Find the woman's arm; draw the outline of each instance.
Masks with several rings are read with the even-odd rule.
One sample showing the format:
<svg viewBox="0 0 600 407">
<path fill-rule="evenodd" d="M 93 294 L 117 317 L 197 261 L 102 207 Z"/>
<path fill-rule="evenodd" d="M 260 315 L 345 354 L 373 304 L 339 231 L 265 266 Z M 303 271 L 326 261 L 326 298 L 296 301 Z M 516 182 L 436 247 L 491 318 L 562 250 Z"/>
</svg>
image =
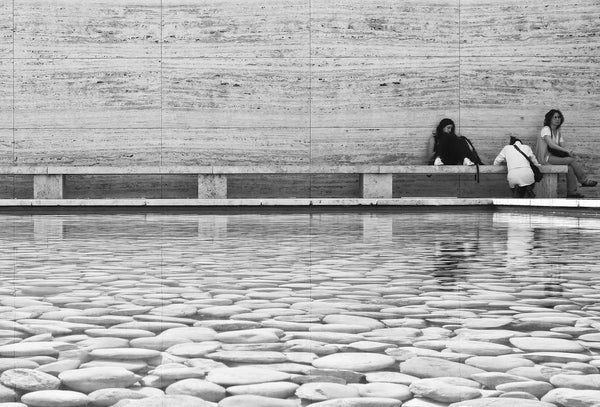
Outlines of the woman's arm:
<svg viewBox="0 0 600 407">
<path fill-rule="evenodd" d="M 549 147 L 555 149 L 566 152 L 566 153 L 571 154 L 571 151 L 568 150 L 554 141 L 551 137 L 546 136 L 542 136 L 542 137 Z"/>
<path fill-rule="evenodd" d="M 504 151 L 506 150 L 503 148 L 498 155 L 494 160 L 493 165 L 502 165 L 506 163 L 506 159 Z"/>
<path fill-rule="evenodd" d="M 539 167 L 540 166 L 541 166 L 532 150 L 529 146 L 524 145 L 522 146 L 525 151 L 525 153 L 530 159 L 533 163 L 535 165 Z"/>
<path fill-rule="evenodd" d="M 436 157 L 436 153 L 434 152 L 435 144 L 435 136 L 433 135 L 429 138 L 428 142 L 427 151 L 427 164 L 432 164 L 434 161 Z"/>
</svg>

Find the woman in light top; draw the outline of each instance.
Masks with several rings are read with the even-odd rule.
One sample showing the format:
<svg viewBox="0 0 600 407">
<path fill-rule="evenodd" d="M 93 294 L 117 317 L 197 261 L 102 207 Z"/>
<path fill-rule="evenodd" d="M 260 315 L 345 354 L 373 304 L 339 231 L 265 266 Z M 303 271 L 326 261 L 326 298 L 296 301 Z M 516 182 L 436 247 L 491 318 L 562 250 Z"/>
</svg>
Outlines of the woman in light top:
<svg viewBox="0 0 600 407">
<path fill-rule="evenodd" d="M 503 165 L 505 162 L 508 168 L 507 179 L 514 198 L 534 198 L 535 195 L 533 191 L 535 183 L 534 174 L 531 168 L 530 163 L 523 154 L 524 154 L 531 160 L 534 165 L 541 166 L 529 146 L 524 144 L 517 138 L 511 136 L 509 144 L 504 147 L 495 159 L 493 165 Z"/>
<path fill-rule="evenodd" d="M 564 121 L 564 117 L 561 111 L 553 108 L 545 115 L 544 124 L 540 136 L 537 141 L 536 150 L 537 160 L 543 164 L 558 165 L 568 165 L 567 184 L 567 197 L 574 198 L 583 198 L 583 195 L 577 192 L 577 181 L 584 187 L 593 187 L 597 185 L 597 181 L 589 179 L 577 157 L 573 151 L 567 149 L 563 138 L 560 131 L 560 128 Z"/>
</svg>

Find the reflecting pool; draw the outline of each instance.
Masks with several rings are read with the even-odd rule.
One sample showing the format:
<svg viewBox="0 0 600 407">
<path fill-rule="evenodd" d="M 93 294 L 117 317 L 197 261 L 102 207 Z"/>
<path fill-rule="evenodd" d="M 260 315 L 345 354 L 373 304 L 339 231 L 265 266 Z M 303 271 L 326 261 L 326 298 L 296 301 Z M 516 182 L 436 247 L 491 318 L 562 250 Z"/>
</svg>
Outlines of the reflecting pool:
<svg viewBox="0 0 600 407">
<path fill-rule="evenodd" d="M 409 406 L 600 406 L 600 218 L 485 211 L 424 211 L 370 212 L 319 211 L 222 214 L 161 213 L 0 215 L 0 402 L 20 402 L 28 406 L 66 405 L 71 406 L 152 406 L 170 403 L 176 406 Z"/>
</svg>

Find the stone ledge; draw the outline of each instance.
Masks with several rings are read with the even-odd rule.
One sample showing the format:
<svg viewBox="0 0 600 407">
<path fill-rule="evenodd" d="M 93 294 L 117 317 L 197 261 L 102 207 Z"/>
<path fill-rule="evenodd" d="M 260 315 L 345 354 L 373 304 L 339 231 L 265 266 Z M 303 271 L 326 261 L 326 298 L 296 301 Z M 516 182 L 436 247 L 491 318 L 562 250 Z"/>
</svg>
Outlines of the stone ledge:
<svg viewBox="0 0 600 407">
<path fill-rule="evenodd" d="M 463 198 L 447 197 L 439 198 L 418 197 L 414 198 L 374 199 L 346 198 L 312 199 L 308 198 L 272 199 L 0 199 L 0 207 L 8 208 L 13 207 L 151 207 L 256 207 L 267 206 L 271 207 L 300 206 L 306 207 L 315 206 L 367 206 L 380 207 L 429 206 L 433 207 L 454 206 L 516 207 L 557 208 L 600 208 L 600 200 L 596 199 L 520 199 L 498 198 Z"/>
</svg>

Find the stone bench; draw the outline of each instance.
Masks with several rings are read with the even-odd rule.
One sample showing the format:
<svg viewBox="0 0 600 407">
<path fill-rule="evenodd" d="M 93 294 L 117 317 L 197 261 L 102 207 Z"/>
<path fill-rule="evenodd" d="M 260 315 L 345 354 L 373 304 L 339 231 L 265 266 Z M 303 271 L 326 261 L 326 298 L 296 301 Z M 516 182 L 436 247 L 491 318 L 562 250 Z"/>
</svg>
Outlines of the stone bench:
<svg viewBox="0 0 600 407">
<path fill-rule="evenodd" d="M 193 174 L 198 176 L 198 199 L 227 199 L 227 176 L 235 174 L 360 174 L 360 187 L 362 198 L 392 198 L 392 178 L 394 174 L 419 174 L 423 175 L 446 174 L 476 174 L 476 168 L 468 166 L 387 165 L 321 166 L 299 165 L 269 165 L 267 166 L 154 166 L 144 167 L 140 166 L 122 167 L 78 166 L 0 166 L 0 174 L 9 175 L 33 175 L 33 189 L 34 199 L 63 199 L 64 177 L 71 175 L 172 175 Z M 569 168 L 563 165 L 541 166 L 545 177 L 536 187 L 536 195 L 541 198 L 557 198 L 559 174 L 566 174 Z M 506 174 L 507 170 L 506 166 L 479 166 L 480 174 Z"/>
</svg>

